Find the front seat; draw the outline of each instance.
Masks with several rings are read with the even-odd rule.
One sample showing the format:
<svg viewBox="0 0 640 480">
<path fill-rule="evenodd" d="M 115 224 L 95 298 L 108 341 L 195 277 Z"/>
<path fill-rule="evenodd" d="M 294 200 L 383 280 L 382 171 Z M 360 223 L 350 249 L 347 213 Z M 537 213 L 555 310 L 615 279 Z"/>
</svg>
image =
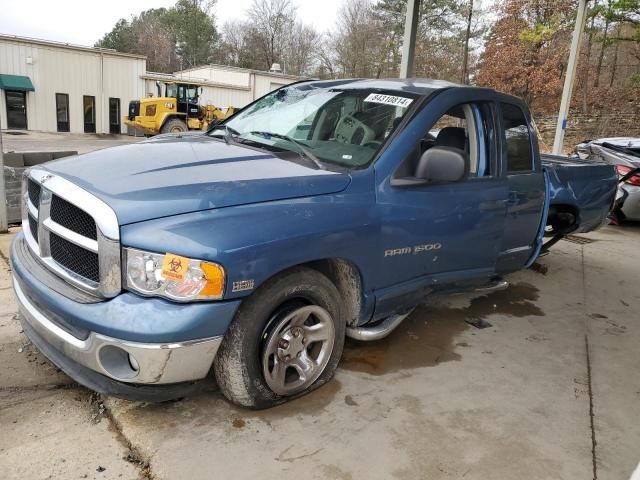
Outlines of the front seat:
<svg viewBox="0 0 640 480">
<path fill-rule="evenodd" d="M 438 134 L 435 141 L 435 146 L 440 146 L 457 148 L 461 150 L 466 151 L 466 140 L 465 129 L 460 127 L 444 127 Z"/>
</svg>

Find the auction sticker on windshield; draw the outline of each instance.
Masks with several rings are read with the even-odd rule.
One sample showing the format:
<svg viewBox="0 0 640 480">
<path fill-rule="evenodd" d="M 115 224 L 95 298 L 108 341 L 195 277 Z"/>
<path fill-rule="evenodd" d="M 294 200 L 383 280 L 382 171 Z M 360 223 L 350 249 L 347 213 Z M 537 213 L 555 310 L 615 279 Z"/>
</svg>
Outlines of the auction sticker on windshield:
<svg viewBox="0 0 640 480">
<path fill-rule="evenodd" d="M 412 103 L 413 99 L 409 98 L 382 94 L 371 93 L 363 100 L 366 102 L 376 103 L 397 106 L 404 107 L 408 107 Z"/>
</svg>

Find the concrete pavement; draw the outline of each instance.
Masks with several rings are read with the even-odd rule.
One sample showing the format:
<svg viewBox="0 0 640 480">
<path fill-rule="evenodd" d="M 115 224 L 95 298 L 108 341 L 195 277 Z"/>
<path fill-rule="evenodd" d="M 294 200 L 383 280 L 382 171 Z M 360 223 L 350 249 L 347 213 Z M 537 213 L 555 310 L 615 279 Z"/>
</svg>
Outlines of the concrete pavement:
<svg viewBox="0 0 640 480">
<path fill-rule="evenodd" d="M 11 133 L 3 130 L 3 145 L 6 152 L 64 151 L 73 150 L 79 153 L 84 153 L 105 148 L 141 141 L 145 137 L 135 137 L 124 135 L 106 135 L 84 134 L 59 133 L 28 131 L 14 131 Z"/>
<path fill-rule="evenodd" d="M 482 296 L 463 295 L 434 299 L 419 308 L 389 338 L 370 344 L 348 342 L 337 377 L 322 389 L 293 402 L 261 413 L 233 407 L 223 399 L 210 379 L 204 392 L 177 402 L 153 405 L 99 398 L 71 382 L 34 351 L 20 331 L 6 263 L 0 258 L 0 450 L 1 478 L 122 478 L 188 479 L 219 478 L 418 479 L 472 478 L 565 479 L 628 479 L 640 458 L 640 380 L 638 376 L 640 328 L 636 319 L 640 303 L 637 251 L 640 227 L 612 227 L 557 244 L 549 255 L 541 259 L 537 268 L 511 275 L 509 289 Z M 483 330 L 472 327 L 464 321 L 481 318 L 492 324 Z M 0 236 L 0 251 L 7 256 L 9 236 Z"/>
<path fill-rule="evenodd" d="M 32 346 L 24 335 L 17 320 L 15 299 L 11 285 L 9 265 L 6 261 L 10 240 L 18 229 L 12 229 L 11 234 L 0 235 L 0 477 L 4 480 L 71 479 L 137 478 L 141 470 L 136 464 L 125 460 L 132 450 L 111 425 L 100 399 L 87 390 L 78 386 L 54 367 Z"/>
</svg>

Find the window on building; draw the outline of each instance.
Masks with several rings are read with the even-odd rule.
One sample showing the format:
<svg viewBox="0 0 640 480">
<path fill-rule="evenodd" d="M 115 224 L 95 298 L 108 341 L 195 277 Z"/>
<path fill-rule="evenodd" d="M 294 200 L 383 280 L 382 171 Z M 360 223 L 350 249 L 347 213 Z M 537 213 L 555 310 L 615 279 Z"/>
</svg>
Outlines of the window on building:
<svg viewBox="0 0 640 480">
<path fill-rule="evenodd" d="M 56 93 L 55 96 L 56 104 L 57 126 L 57 132 L 70 132 L 69 111 L 69 95 L 64 93 Z"/>
<path fill-rule="evenodd" d="M 507 168 L 509 173 L 520 172 L 527 172 L 533 170 L 533 162 L 530 136 L 528 123 L 523 112 L 518 106 L 510 104 L 501 103 L 502 118 L 502 122 L 504 133 L 504 138 L 507 148 Z"/>
<path fill-rule="evenodd" d="M 84 133 L 96 133 L 96 117 L 95 96 L 83 96 L 84 125 Z"/>
<path fill-rule="evenodd" d="M 120 98 L 109 98 L 109 130 L 111 134 L 117 134 L 121 133 L 120 106 Z"/>
</svg>

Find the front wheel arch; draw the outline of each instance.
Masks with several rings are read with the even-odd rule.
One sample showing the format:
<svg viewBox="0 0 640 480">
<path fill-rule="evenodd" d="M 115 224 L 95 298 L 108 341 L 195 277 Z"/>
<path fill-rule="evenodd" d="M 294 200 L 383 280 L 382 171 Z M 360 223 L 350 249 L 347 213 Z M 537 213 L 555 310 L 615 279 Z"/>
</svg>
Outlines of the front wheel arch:
<svg viewBox="0 0 640 480">
<path fill-rule="evenodd" d="M 291 270 L 302 268 L 307 268 L 315 270 L 327 277 L 335 286 L 338 290 L 342 298 L 344 317 L 347 325 L 352 326 L 359 324 L 364 315 L 366 309 L 364 295 L 365 287 L 362 272 L 358 265 L 353 262 L 342 257 L 335 257 L 312 260 L 289 266 L 278 271 L 260 282 L 258 288 L 278 277 L 285 274 Z"/>
</svg>

